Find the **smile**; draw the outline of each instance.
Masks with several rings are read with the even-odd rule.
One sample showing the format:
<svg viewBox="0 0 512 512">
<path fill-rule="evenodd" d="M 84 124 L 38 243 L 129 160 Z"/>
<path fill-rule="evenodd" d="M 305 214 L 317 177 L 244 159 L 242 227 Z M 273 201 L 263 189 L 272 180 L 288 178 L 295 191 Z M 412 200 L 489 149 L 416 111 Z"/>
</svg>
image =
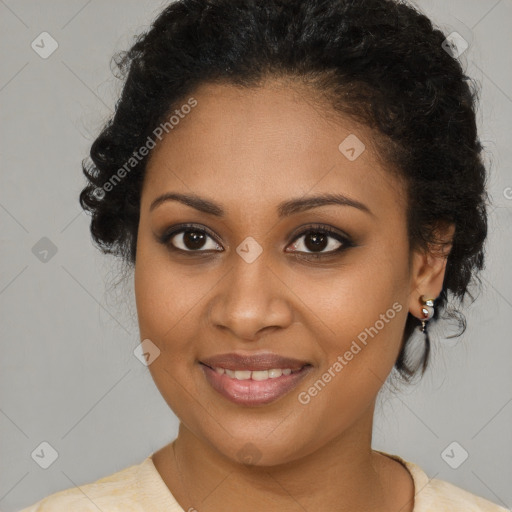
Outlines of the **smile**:
<svg viewBox="0 0 512 512">
<path fill-rule="evenodd" d="M 258 406 L 268 404 L 277 400 L 292 391 L 313 367 L 308 364 L 296 370 L 288 368 L 280 368 L 265 370 L 233 370 L 216 367 L 212 368 L 204 364 L 199 363 L 209 385 L 222 396 L 235 404 L 247 406 Z"/>
</svg>

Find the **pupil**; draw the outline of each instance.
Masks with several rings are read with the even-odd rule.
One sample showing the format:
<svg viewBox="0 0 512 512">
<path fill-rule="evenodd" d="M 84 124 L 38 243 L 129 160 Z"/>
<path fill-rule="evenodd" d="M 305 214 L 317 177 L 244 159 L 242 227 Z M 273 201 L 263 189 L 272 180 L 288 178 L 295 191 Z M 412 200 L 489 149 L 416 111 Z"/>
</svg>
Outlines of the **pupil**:
<svg viewBox="0 0 512 512">
<path fill-rule="evenodd" d="M 305 245 L 308 249 L 314 251 L 318 249 L 324 249 L 326 246 L 327 237 L 322 233 L 312 233 L 306 237 Z M 311 243 L 308 242 L 311 241 Z"/>
<path fill-rule="evenodd" d="M 185 246 L 189 249 L 196 249 L 201 248 L 204 243 L 205 234 L 191 231 L 187 231 L 184 235 L 184 240 Z"/>
</svg>

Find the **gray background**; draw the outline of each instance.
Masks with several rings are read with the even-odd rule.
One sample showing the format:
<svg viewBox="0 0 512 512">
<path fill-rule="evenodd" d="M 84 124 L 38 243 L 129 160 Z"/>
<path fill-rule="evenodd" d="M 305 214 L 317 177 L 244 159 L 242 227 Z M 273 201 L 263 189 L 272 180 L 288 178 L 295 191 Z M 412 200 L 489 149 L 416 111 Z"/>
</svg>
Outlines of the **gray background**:
<svg viewBox="0 0 512 512">
<path fill-rule="evenodd" d="M 112 287 L 120 266 L 111 258 L 103 256 L 91 245 L 88 216 L 79 208 L 78 195 L 84 183 L 79 164 L 114 105 L 121 86 L 109 70 L 110 55 L 131 45 L 133 35 L 145 29 L 166 2 L 159 0 L 52 0 L 0 0 L 0 33 L 3 66 L 0 73 L 1 143 L 0 227 L 1 232 L 0 309 L 2 332 L 0 427 L 0 506 L 3 511 L 15 511 L 59 490 L 87 483 L 139 462 L 175 437 L 178 423 L 152 382 L 148 369 L 132 354 L 139 341 L 130 277 L 116 288 Z M 511 41 L 512 0 L 421 0 L 416 3 L 447 33 L 457 31 L 471 44 L 461 58 L 469 73 L 481 83 L 480 131 L 490 169 L 489 188 L 494 201 L 490 221 L 490 235 L 481 296 L 467 311 L 468 329 L 461 339 L 447 340 L 436 330 L 432 368 L 418 385 L 392 393 L 387 387 L 382 393 L 374 431 L 374 447 L 401 456 L 420 465 L 430 476 L 447 480 L 505 506 L 512 507 L 512 386 L 511 361 L 512 293 L 510 264 L 512 220 L 512 102 Z M 30 46 L 43 30 L 51 34 L 60 46 L 51 56 L 44 60 Z M 42 469 L 30 455 L 44 440 L 54 447 L 59 457 L 48 469 Z M 458 444 L 453 453 L 456 460 L 466 450 L 470 457 L 455 470 L 440 455 L 455 440 Z M 45 236 L 58 250 L 41 261 L 34 247 Z"/>
</svg>

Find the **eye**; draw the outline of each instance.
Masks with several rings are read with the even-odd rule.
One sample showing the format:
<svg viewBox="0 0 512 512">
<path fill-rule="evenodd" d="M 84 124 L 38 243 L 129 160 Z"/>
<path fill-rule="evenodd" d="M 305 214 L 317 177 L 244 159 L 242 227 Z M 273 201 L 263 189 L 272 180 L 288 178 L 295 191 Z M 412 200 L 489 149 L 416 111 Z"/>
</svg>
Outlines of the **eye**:
<svg viewBox="0 0 512 512">
<path fill-rule="evenodd" d="M 286 252 L 296 252 L 303 253 L 307 256 L 300 256 L 306 258 L 317 258 L 331 256 L 336 253 L 339 253 L 354 245 L 348 237 L 340 233 L 328 226 L 321 226 L 312 226 L 307 230 L 302 232 L 296 240 L 291 246 L 292 250 L 286 250 Z"/>
<path fill-rule="evenodd" d="M 213 235 L 203 228 L 196 227 L 195 225 L 183 225 L 173 229 L 172 231 L 164 233 L 159 239 L 161 243 L 166 245 L 172 250 L 179 250 L 185 252 L 194 252 L 221 251 L 223 250 L 217 242 L 215 242 Z"/>
<path fill-rule="evenodd" d="M 347 236 L 328 226 L 322 225 L 314 225 L 301 232 L 292 245 L 288 246 L 285 252 L 297 252 L 303 259 L 313 259 L 332 256 L 354 246 L 353 242 Z M 176 226 L 158 237 L 158 241 L 167 246 L 171 251 L 194 253 L 204 253 L 213 251 L 222 252 L 222 247 L 215 241 L 215 236 L 206 229 L 192 224 Z"/>
</svg>

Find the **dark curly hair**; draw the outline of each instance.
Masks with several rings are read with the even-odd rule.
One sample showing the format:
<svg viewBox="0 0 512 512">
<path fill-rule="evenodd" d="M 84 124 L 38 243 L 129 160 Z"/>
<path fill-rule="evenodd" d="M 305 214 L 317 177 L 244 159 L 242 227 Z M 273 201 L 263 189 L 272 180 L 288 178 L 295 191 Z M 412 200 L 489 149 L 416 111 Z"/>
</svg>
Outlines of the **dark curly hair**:
<svg viewBox="0 0 512 512">
<path fill-rule="evenodd" d="M 455 231 L 441 294 L 436 300 L 434 320 L 443 312 L 456 319 L 464 332 L 466 325 L 464 315 L 455 308 L 448 309 L 448 294 L 461 303 L 467 294 L 474 300 L 469 290 L 484 262 L 483 246 L 487 233 L 486 169 L 482 159 L 482 146 L 478 138 L 475 116 L 478 89 L 464 73 L 460 63 L 446 48 L 446 35 L 414 7 L 392 0 L 177 0 L 164 9 L 147 32 L 137 37 L 131 49 L 114 55 L 113 62 L 125 84 L 114 113 L 92 145 L 90 152 L 91 161 L 84 160 L 82 167 L 88 183 L 80 194 L 80 205 L 92 215 L 91 230 L 93 240 L 102 251 L 119 256 L 129 265 L 135 264 L 141 189 L 149 153 L 134 160 L 133 154 L 151 139 L 155 130 L 200 84 L 223 83 L 247 88 L 262 85 L 266 79 L 285 77 L 308 84 L 319 96 L 330 101 L 333 110 L 371 127 L 380 157 L 406 182 L 408 194 L 407 224 L 411 247 L 429 249 L 435 246 L 437 229 L 442 223 L 454 223 Z M 427 366 L 430 350 L 428 336 L 421 363 L 411 366 L 406 349 L 419 320 L 409 313 L 395 370 L 408 382 L 421 365 L 423 374 Z M 129 160 L 133 169 L 125 172 Z"/>
</svg>

